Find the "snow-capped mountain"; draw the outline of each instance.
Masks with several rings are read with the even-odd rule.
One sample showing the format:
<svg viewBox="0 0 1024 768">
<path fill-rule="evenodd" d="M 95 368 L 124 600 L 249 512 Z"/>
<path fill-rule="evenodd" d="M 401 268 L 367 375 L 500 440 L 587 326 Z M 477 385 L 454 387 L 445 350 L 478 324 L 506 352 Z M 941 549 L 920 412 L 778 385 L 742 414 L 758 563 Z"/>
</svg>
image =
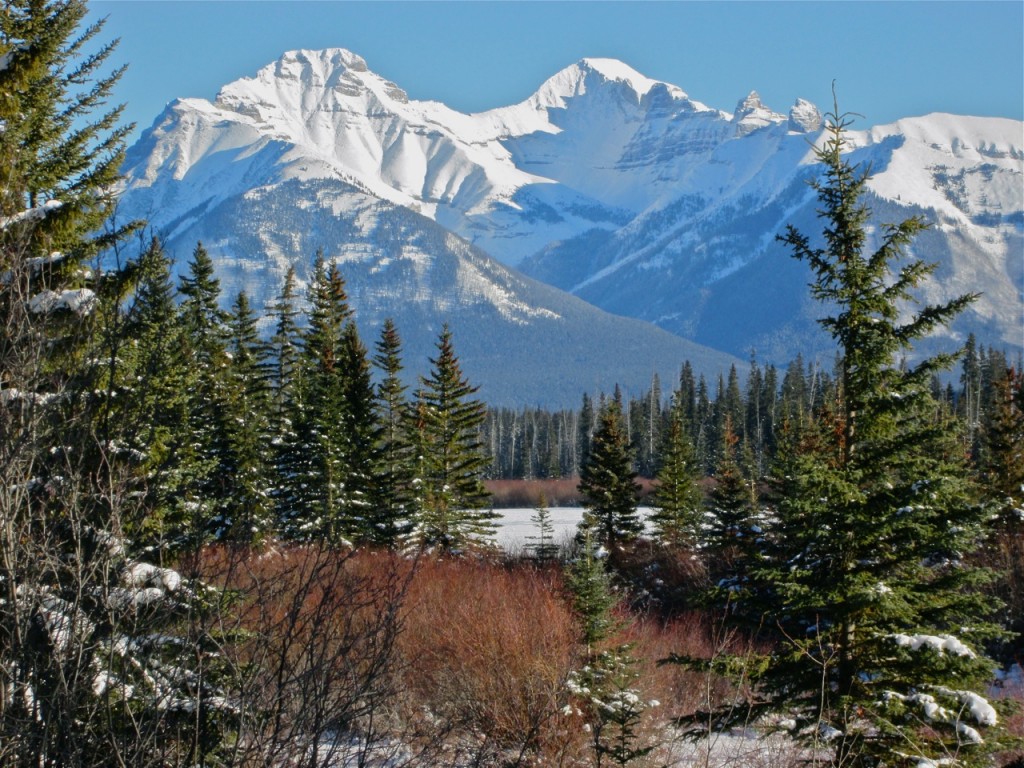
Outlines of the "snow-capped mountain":
<svg viewBox="0 0 1024 768">
<path fill-rule="evenodd" d="M 760 358 L 783 362 L 816 338 L 816 308 L 806 297 L 807 272 L 774 242 L 787 222 L 815 234 L 815 198 L 805 182 L 816 173 L 812 144 L 820 136 L 821 116 L 815 106 L 798 99 L 786 115 L 770 109 L 752 92 L 730 113 L 704 106 L 673 85 L 648 79 L 617 60 L 585 59 L 554 75 L 523 103 L 467 116 L 436 102 L 411 101 L 398 86 L 371 72 L 360 57 L 340 49 L 289 52 L 251 77 L 226 85 L 213 102 L 187 98 L 171 103 L 128 154 L 123 215 L 146 217 L 180 254 L 200 236 L 217 260 L 228 291 L 244 286 L 257 297 L 272 294 L 287 263 L 306 263 L 316 248 L 366 266 L 367 293 L 401 295 L 394 253 L 420 266 L 443 252 L 458 260 L 469 254 L 485 263 L 483 253 L 614 313 L 648 320 L 676 334 L 745 357 L 755 347 Z M 969 290 L 985 294 L 955 327 L 956 335 L 974 329 L 987 344 L 1021 345 L 1024 276 L 1024 129 L 1019 121 L 931 115 L 849 134 L 855 158 L 873 164 L 870 203 L 880 223 L 920 213 L 934 225 L 915 245 L 915 252 L 940 264 L 924 294 L 933 301 Z M 500 280 L 480 295 L 506 293 L 527 326 L 546 314 L 522 314 L 533 305 Z M 456 287 L 421 283 L 411 291 L 437 298 Z M 505 280 L 532 287 L 513 271 L 503 270 Z M 345 267 L 356 297 L 365 289 Z"/>
</svg>

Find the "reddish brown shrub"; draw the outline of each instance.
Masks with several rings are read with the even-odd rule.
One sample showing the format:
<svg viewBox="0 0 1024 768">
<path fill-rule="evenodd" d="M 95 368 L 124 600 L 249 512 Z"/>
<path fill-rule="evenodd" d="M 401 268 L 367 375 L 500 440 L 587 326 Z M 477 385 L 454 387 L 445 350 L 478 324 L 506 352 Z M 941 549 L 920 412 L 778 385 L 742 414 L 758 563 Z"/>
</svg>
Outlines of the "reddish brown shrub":
<svg viewBox="0 0 1024 768">
<path fill-rule="evenodd" d="M 409 563 L 386 553 L 355 553 L 315 546 L 292 546 L 261 552 L 213 547 L 204 553 L 201 569 L 208 582 L 226 588 L 232 603 L 211 612 L 208 635 L 225 639 L 221 655 L 232 674 L 236 700 L 241 704 L 242 724 L 237 758 L 240 764 L 284 764 L 316 748 L 318 756 L 327 761 L 331 751 L 343 748 L 336 738 L 337 733 L 356 732 L 364 733 L 363 749 L 370 749 L 378 726 L 388 720 L 400 687 L 401 658 L 395 645 L 401 631 L 403 598 L 413 571 Z"/>
<path fill-rule="evenodd" d="M 409 591 L 407 628 L 400 640 L 401 653 L 408 662 L 406 680 L 409 694 L 417 705 L 441 720 L 452 722 L 507 750 L 548 750 L 557 744 L 566 747 L 564 734 L 559 733 L 558 712 L 565 703 L 564 683 L 573 663 L 575 631 L 569 610 L 560 595 L 558 574 L 527 568 L 506 569 L 495 564 L 458 560 L 438 560 L 422 563 Z"/>
</svg>

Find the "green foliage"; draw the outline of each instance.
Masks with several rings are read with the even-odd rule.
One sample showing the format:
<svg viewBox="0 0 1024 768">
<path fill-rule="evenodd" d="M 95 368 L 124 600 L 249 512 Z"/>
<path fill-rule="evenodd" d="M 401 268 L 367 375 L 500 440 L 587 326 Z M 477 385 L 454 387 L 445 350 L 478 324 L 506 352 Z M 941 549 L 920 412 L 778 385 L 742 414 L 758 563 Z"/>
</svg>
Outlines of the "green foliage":
<svg viewBox="0 0 1024 768">
<path fill-rule="evenodd" d="M 637 511 L 639 488 L 633 468 L 632 454 L 623 422 L 621 403 L 614 398 L 605 403 L 598 416 L 598 426 L 593 438 L 587 460 L 580 477 L 579 489 L 584 498 L 585 510 L 580 525 L 581 533 L 589 533 L 597 543 L 606 548 L 613 558 L 618 557 L 623 546 L 634 541 L 644 528 Z"/>
<path fill-rule="evenodd" d="M 962 560 L 978 543 L 985 513 L 971 501 L 966 469 L 958 459 L 954 425 L 938 418 L 930 387 L 932 375 L 952 361 L 947 354 L 909 366 L 897 359 L 918 339 L 962 310 L 971 296 L 906 313 L 912 290 L 932 268 L 922 262 L 903 259 L 903 249 L 924 226 L 918 218 L 882 228 L 875 250 L 868 250 L 868 212 L 859 200 L 868 177 L 842 159 L 846 118 L 833 114 L 819 155 L 825 178 L 814 185 L 821 199 L 825 246 L 820 248 L 791 227 L 783 239 L 816 274 L 811 293 L 836 312 L 822 321 L 836 339 L 839 355 L 836 405 L 819 412 L 820 426 L 778 465 L 776 518 L 761 561 L 751 574 L 753 598 L 778 647 L 755 677 L 758 698 L 754 714 L 782 713 L 796 721 L 796 736 L 831 752 L 840 764 L 870 766 L 899 754 L 916 760 L 957 754 L 958 765 L 984 762 L 989 745 L 972 743 L 974 734 L 996 724 L 984 706 L 967 707 L 993 670 L 981 649 L 999 632 L 989 621 L 993 605 L 977 592 L 987 575 Z M 944 710 L 929 709 L 933 701 L 943 702 Z"/>
<path fill-rule="evenodd" d="M 541 494 L 534 513 L 531 517 L 531 522 L 536 526 L 537 532 L 536 536 L 526 536 L 527 546 L 533 553 L 533 557 L 540 563 L 548 563 L 556 560 L 559 554 L 559 545 L 554 539 L 554 528 L 551 521 L 551 515 L 547 507 L 546 498 Z"/>
<path fill-rule="evenodd" d="M 569 566 L 566 575 L 566 584 L 574 610 L 581 627 L 581 639 L 585 647 L 584 665 L 569 676 L 567 687 L 574 698 L 576 711 L 583 716 L 588 727 L 596 765 L 627 765 L 651 753 L 655 745 L 642 743 L 640 728 L 646 711 L 655 703 L 644 701 L 634 687 L 638 679 L 637 663 L 628 644 L 609 647 L 609 641 L 619 626 L 613 613 L 616 600 L 605 564 L 605 559 L 596 555 L 591 537 L 585 533 L 578 557 Z"/>
<path fill-rule="evenodd" d="M 271 392 L 267 368 L 267 346 L 258 335 L 255 315 L 249 306 L 246 293 L 240 292 L 227 322 L 228 332 L 227 348 L 229 356 L 225 371 L 224 398 L 220 419 L 224 432 L 224 448 L 216 473 L 231 480 L 221 495 L 220 518 L 215 537 L 241 543 L 258 542 L 275 531 L 272 494 L 275 479 L 272 472 L 273 460 L 270 442 Z"/>
<path fill-rule="evenodd" d="M 335 543 L 347 540 L 357 531 L 351 514 L 349 489 L 346 484 L 353 469 L 348 462 L 353 445 L 345 426 L 350 417 L 346 405 L 349 370 L 346 365 L 346 355 L 355 353 L 346 347 L 346 326 L 352 317 L 344 282 L 336 263 L 326 265 L 318 252 L 309 289 L 309 322 L 302 339 L 297 391 L 292 401 L 291 417 L 292 433 L 284 447 L 283 467 L 285 471 L 282 522 L 287 535 L 298 538 L 322 538 Z"/>
<path fill-rule="evenodd" d="M 370 541 L 389 548 L 398 547 L 411 532 L 415 514 L 413 484 L 415 471 L 412 414 L 406 396 L 406 387 L 402 382 L 401 339 L 392 321 L 388 318 L 383 325 L 373 361 L 374 366 L 381 372 L 382 378 L 376 389 L 375 411 L 378 440 L 375 456 L 374 488 L 368 526 Z"/>
<path fill-rule="evenodd" d="M 76 32 L 87 12 L 83 2 L 14 1 L 5 3 L 0 19 L 0 323 L 0 550 L 0 765 L 9 766 L 170 765 L 199 739 L 187 711 L 196 701 L 197 672 L 210 658 L 209 649 L 187 645 L 184 628 L 196 594 L 175 571 L 139 561 L 137 549 L 154 558 L 142 520 L 165 510 L 178 490 L 176 450 L 181 418 L 187 415 L 178 377 L 184 370 L 166 365 L 177 356 L 173 299 L 166 262 L 155 241 L 138 264 L 122 262 L 118 249 L 129 228 L 110 224 L 127 126 L 117 126 L 121 108 L 102 110 L 121 71 L 100 75 L 114 44 L 88 52 L 102 24 Z M 112 264 L 100 270 L 93 257 L 113 248 Z M 220 748 L 219 735 L 207 740 L 211 757 Z M 136 287 L 135 301 L 125 308 L 122 300 Z"/>
<path fill-rule="evenodd" d="M 227 463 L 228 441 L 225 422 L 227 393 L 226 372 L 228 363 L 226 314 L 219 307 L 221 293 L 219 281 L 215 276 L 213 262 L 202 244 L 197 243 L 185 274 L 181 279 L 179 290 L 182 299 L 178 313 L 185 341 L 184 356 L 193 378 L 188 390 L 185 441 L 181 454 L 184 460 L 183 473 L 189 478 L 183 489 L 185 526 L 177 536 L 191 542 L 201 542 L 224 531 L 217 503 L 226 495 L 225 485 L 231 479 L 218 471 L 220 464 Z"/>
<path fill-rule="evenodd" d="M 657 484 L 653 501 L 654 511 L 650 519 L 658 540 L 669 547 L 694 548 L 701 537 L 701 515 L 702 495 L 697 483 L 699 475 L 687 417 L 688 405 L 692 410 L 692 403 L 687 403 L 680 391 L 674 394 L 667 431 L 665 432 L 661 463 L 657 476 Z"/>
<path fill-rule="evenodd" d="M 487 460 L 483 454 L 479 433 L 485 414 L 483 404 L 472 397 L 476 390 L 464 377 L 452 344 L 452 334 L 445 325 L 437 342 L 438 356 L 431 360 L 432 369 L 429 376 L 421 378 L 421 387 L 416 391 L 415 416 L 417 424 L 418 476 L 413 480 L 417 490 L 418 516 L 415 537 L 419 546 L 447 553 L 485 544 L 493 535 L 495 514 L 488 510 L 491 498 L 481 482 Z"/>
</svg>

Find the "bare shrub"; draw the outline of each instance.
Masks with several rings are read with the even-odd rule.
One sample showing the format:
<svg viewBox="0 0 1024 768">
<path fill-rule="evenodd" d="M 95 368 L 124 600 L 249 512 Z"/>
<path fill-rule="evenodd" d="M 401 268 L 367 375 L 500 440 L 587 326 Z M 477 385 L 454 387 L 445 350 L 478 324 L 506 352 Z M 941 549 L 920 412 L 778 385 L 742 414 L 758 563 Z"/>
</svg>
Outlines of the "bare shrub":
<svg viewBox="0 0 1024 768">
<path fill-rule="evenodd" d="M 572 665 L 576 637 L 572 616 L 559 594 L 561 585 L 555 572 L 526 568 L 506 569 L 496 564 L 458 560 L 437 560 L 422 564 L 410 588 L 406 629 L 400 640 L 410 704 L 436 722 L 450 724 L 452 732 L 473 737 L 463 747 L 479 755 L 489 750 L 502 753 L 504 763 L 520 764 L 530 755 L 572 752 L 573 745 L 559 714 L 566 701 L 565 682 Z"/>
<path fill-rule="evenodd" d="M 577 477 L 524 480 L 489 480 L 484 483 L 493 500 L 494 508 L 531 508 L 536 506 L 541 498 L 545 499 L 547 505 L 553 507 L 579 506 L 580 500 L 577 486 L 579 481 Z"/>
<path fill-rule="evenodd" d="M 216 636 L 227 639 L 222 651 L 234 671 L 236 696 L 240 703 L 242 723 L 234 757 L 236 764 L 323 766 L 344 753 L 347 758 L 379 752 L 401 728 L 395 717 L 401 669 L 396 643 L 402 628 L 402 604 L 415 565 L 389 553 L 344 551 L 333 548 L 309 545 L 272 549 L 264 553 L 247 549 L 211 548 L 204 553 L 201 569 L 206 580 L 233 596 L 234 603 L 215 613 Z"/>
</svg>

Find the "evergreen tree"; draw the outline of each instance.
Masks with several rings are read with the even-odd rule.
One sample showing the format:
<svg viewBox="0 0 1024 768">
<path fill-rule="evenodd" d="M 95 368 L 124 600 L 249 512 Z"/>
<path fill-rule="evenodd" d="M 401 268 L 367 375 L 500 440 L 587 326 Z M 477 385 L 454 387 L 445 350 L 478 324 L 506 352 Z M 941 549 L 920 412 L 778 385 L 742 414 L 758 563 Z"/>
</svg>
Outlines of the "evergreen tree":
<svg viewBox="0 0 1024 768">
<path fill-rule="evenodd" d="M 988 499 L 996 505 L 998 510 L 997 527 L 1005 532 L 1024 532 L 1024 375 L 1012 368 L 1006 368 L 1003 375 L 996 379 L 990 412 L 986 415 L 986 424 L 984 432 L 985 461 L 981 468 L 981 485 Z"/>
<path fill-rule="evenodd" d="M 932 267 L 918 261 L 902 260 L 903 249 L 924 225 L 916 218 L 883 228 L 876 250 L 867 252 L 867 211 L 861 200 L 867 177 L 842 158 L 847 119 L 835 112 L 829 119 L 820 155 L 825 179 L 814 184 L 823 207 L 825 248 L 816 248 L 791 226 L 783 239 L 814 271 L 813 296 L 836 310 L 822 322 L 839 345 L 837 401 L 817 449 L 792 458 L 780 483 L 783 491 L 775 512 L 778 518 L 765 559 L 752 576 L 765 627 L 776 627 L 778 649 L 764 658 L 753 674 L 758 698 L 754 716 L 771 710 L 795 720 L 797 737 L 829 751 L 840 765 L 915 764 L 956 755 L 957 764 L 984 764 L 995 741 L 979 733 L 997 724 L 996 712 L 979 694 L 993 670 L 981 649 L 997 632 L 988 619 L 992 607 L 975 589 L 984 576 L 960 559 L 977 545 L 984 512 L 971 503 L 951 424 L 936 422 L 930 377 L 952 361 L 946 354 L 909 366 L 897 360 L 913 343 L 959 312 L 972 297 L 918 310 L 902 323 L 905 302 Z"/>
<path fill-rule="evenodd" d="M 617 558 L 623 546 L 635 540 L 643 530 L 643 523 L 637 511 L 640 488 L 633 467 L 633 459 L 622 415 L 621 402 L 615 398 L 606 402 L 601 409 L 587 462 L 581 474 L 579 490 L 583 497 L 585 509 L 580 524 L 581 535 L 590 535 L 596 543 L 606 548 L 613 558 Z"/>
<path fill-rule="evenodd" d="M 241 543 L 257 542 L 271 534 L 274 528 L 273 502 L 271 496 L 274 481 L 270 434 L 271 394 L 267 368 L 267 346 L 259 336 L 255 317 L 244 291 L 238 294 L 227 323 L 229 361 L 226 373 L 224 408 L 221 420 L 226 432 L 225 452 L 221 455 L 217 473 L 230 479 L 220 504 L 221 520 L 216 536 Z"/>
<path fill-rule="evenodd" d="M 342 518 L 348 444 L 344 396 L 343 341 L 344 329 L 351 316 L 344 280 L 335 263 L 326 265 L 321 251 L 315 257 L 309 290 L 309 311 L 308 324 L 301 338 L 302 348 L 299 364 L 298 386 L 290 408 L 292 429 L 280 453 L 281 478 L 280 505 L 281 523 L 287 536 L 303 539 L 324 539 L 333 543 L 341 542 L 350 530 L 349 521 Z"/>
<path fill-rule="evenodd" d="M 712 584 L 726 589 L 727 593 L 736 589 L 745 581 L 751 557 L 755 534 L 754 526 L 755 500 L 751 482 L 745 477 L 737 458 L 738 438 L 732 430 L 731 420 L 727 418 L 723 428 L 719 458 L 714 475 L 714 483 L 706 503 L 705 553 Z M 719 602 L 729 599 L 729 594 L 720 595 Z"/>
<path fill-rule="evenodd" d="M 197 385 L 196 371 L 182 351 L 187 348 L 187 339 L 178 315 L 176 295 L 171 276 L 171 263 L 155 237 L 140 258 L 137 287 L 127 315 L 127 334 L 134 342 L 126 364 L 132 382 L 124 396 L 122 415 L 127 431 L 126 440 L 129 447 L 145 456 L 139 469 L 147 491 L 147 508 L 151 511 L 132 532 L 137 544 L 168 554 L 178 551 L 185 544 L 189 518 L 187 498 L 200 481 L 195 475 L 189 419 L 191 396 Z"/>
<path fill-rule="evenodd" d="M 359 542 L 376 542 L 379 536 L 377 513 L 373 508 L 376 480 L 373 473 L 378 465 L 379 429 L 376 419 L 376 401 L 367 351 L 360 338 L 355 323 L 349 319 L 342 333 L 340 353 L 340 372 L 342 428 L 345 442 L 344 459 L 336 515 L 341 522 L 341 530 L 346 537 Z"/>
<path fill-rule="evenodd" d="M 990 504 L 994 517 L 985 551 L 985 561 L 997 570 L 999 577 L 993 586 L 993 592 L 1005 602 L 1004 624 L 1015 636 L 1018 648 L 1024 636 L 1024 375 L 1008 367 L 1003 376 L 996 379 L 990 411 L 987 415 L 983 441 L 985 462 L 980 469 L 980 483 L 985 501 Z"/>
<path fill-rule="evenodd" d="M 585 718 L 595 759 L 595 766 L 612 765 L 626 766 L 654 752 L 655 745 L 643 743 L 640 731 L 645 712 L 657 703 L 642 700 L 635 686 L 638 676 L 630 644 L 614 645 L 609 642 L 619 627 L 613 613 L 616 601 L 604 560 L 596 555 L 589 534 L 585 534 L 580 553 L 567 572 L 566 581 L 574 611 L 581 626 L 581 639 L 584 645 L 584 666 L 570 674 L 566 685 L 576 700 L 576 711 Z"/>
<path fill-rule="evenodd" d="M 379 427 L 376 457 L 375 483 L 369 528 L 373 543 L 390 548 L 398 546 L 410 534 L 415 513 L 412 483 L 415 473 L 410 406 L 406 399 L 406 388 L 400 377 L 403 367 L 401 359 L 401 339 L 391 318 L 385 320 L 372 362 L 383 375 L 376 389 L 376 421 Z"/>
<path fill-rule="evenodd" d="M 17 768 L 32 766 L 167 765 L 199 739 L 186 710 L 196 707 L 204 681 L 196 672 L 210 656 L 179 633 L 181 620 L 195 602 L 177 572 L 135 559 L 141 547 L 126 537 L 148 513 L 150 500 L 138 475 L 151 472 L 160 449 L 148 443 L 146 425 L 129 424 L 124 417 L 160 397 L 141 390 L 162 378 L 124 333 L 134 329 L 121 304 L 139 275 L 134 262 L 99 271 L 92 258 L 120 244 L 126 228 L 103 226 L 113 212 L 127 126 L 118 126 L 120 107 L 104 107 L 121 72 L 102 74 L 114 44 L 86 53 L 103 24 L 78 30 L 87 13 L 84 3 L 9 0 L 0 14 L 0 357 L 0 739 L 0 764 Z M 166 307 L 163 281 L 154 277 L 148 302 Z M 216 735 L 209 743 L 210 758 L 216 759 Z"/>
<path fill-rule="evenodd" d="M 182 277 L 179 292 L 182 297 L 179 315 L 186 343 L 186 356 L 195 380 L 189 392 L 187 443 L 182 452 L 187 464 L 185 471 L 192 481 L 185 493 L 191 519 L 186 522 L 186 535 L 200 541 L 222 527 L 219 517 L 219 502 L 226 494 L 230 478 L 216 471 L 228 450 L 225 414 L 227 354 L 226 349 L 226 316 L 219 306 L 221 291 L 211 258 L 201 243 L 197 243 L 188 266 L 188 273 Z"/>
<path fill-rule="evenodd" d="M 577 471 L 581 473 L 588 462 L 595 425 L 595 414 L 592 398 L 585 392 L 582 397 L 582 401 L 579 415 L 577 437 Z"/>
<path fill-rule="evenodd" d="M 272 409 L 270 417 L 270 428 L 275 440 L 280 440 L 290 427 L 290 410 L 295 393 L 300 345 L 300 337 L 297 320 L 299 313 L 295 305 L 295 272 L 293 267 L 289 267 L 277 299 L 269 307 L 269 316 L 275 320 L 275 331 L 271 339 L 269 352 L 272 377 Z"/>
<path fill-rule="evenodd" d="M 661 452 L 661 465 L 657 475 L 653 501 L 654 511 L 650 518 L 658 539 L 663 544 L 670 547 L 695 548 L 701 536 L 701 518 L 702 494 L 697 483 L 698 479 L 695 452 L 691 441 L 689 425 L 686 421 L 686 404 L 681 391 L 674 394 L 668 425 Z"/>
<path fill-rule="evenodd" d="M 526 537 L 528 548 L 532 550 L 534 558 L 541 564 L 552 562 L 559 556 L 559 546 L 554 540 L 554 529 L 545 496 L 541 494 L 538 500 L 535 512 L 531 517 L 531 522 L 537 527 L 537 535 Z"/>
<path fill-rule="evenodd" d="M 421 378 L 421 385 L 416 393 L 417 445 L 420 452 L 419 475 L 415 480 L 419 485 L 419 505 L 415 536 L 420 546 L 449 553 L 485 543 L 493 535 L 495 514 L 489 510 L 490 497 L 481 480 L 486 464 L 480 440 L 480 429 L 485 417 L 483 404 L 472 397 L 477 390 L 464 377 L 452 343 L 452 335 L 446 324 L 439 336 L 437 357 L 431 359 L 431 374 Z"/>
</svg>

